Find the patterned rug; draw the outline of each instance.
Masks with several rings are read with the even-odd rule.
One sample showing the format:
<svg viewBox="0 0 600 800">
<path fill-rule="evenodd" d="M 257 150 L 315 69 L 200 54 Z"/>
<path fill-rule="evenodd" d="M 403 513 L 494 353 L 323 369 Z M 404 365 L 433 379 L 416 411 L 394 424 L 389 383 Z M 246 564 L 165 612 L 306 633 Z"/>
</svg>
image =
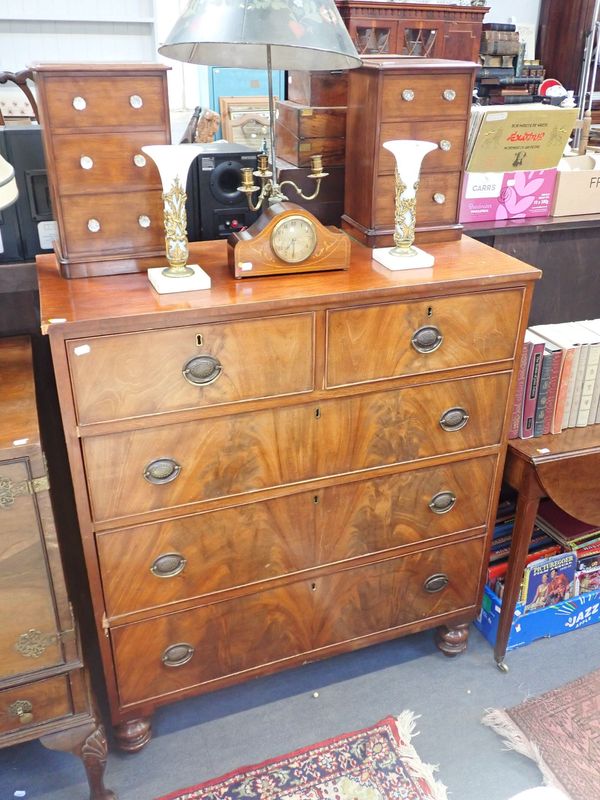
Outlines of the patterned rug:
<svg viewBox="0 0 600 800">
<path fill-rule="evenodd" d="M 503 737 L 508 747 L 536 761 L 543 775 L 546 784 L 562 790 L 572 800 L 595 800 L 600 798 L 600 669 L 575 681 L 507 710 L 489 710 L 482 720 Z"/>
<path fill-rule="evenodd" d="M 447 800 L 446 788 L 433 777 L 436 767 L 422 763 L 410 741 L 414 735 L 415 715 L 406 710 L 398 718 L 388 717 L 372 727 L 341 736 L 256 765 L 242 768 L 215 780 L 172 793 L 159 800 Z"/>
</svg>

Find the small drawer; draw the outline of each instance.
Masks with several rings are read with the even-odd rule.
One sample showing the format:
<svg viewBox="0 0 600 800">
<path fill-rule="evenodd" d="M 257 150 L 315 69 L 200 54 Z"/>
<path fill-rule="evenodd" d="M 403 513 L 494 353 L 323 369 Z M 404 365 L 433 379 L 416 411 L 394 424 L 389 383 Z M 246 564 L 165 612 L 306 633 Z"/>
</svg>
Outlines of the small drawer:
<svg viewBox="0 0 600 800">
<path fill-rule="evenodd" d="M 192 687 L 217 688 L 220 680 L 232 676 L 248 675 L 277 665 L 299 663 L 309 657 L 325 657 L 337 646 L 352 644 L 353 648 L 371 643 L 375 634 L 387 638 L 400 634 L 405 627 L 460 610 L 468 617 L 474 614 L 484 551 L 485 538 L 475 538 L 463 542 L 293 583 L 259 593 L 112 629 L 111 633 L 120 702 L 124 706 L 170 695 Z"/>
<path fill-rule="evenodd" d="M 427 173 L 421 173 L 420 183 L 417 193 L 416 223 L 417 229 L 421 226 L 447 225 L 457 222 L 458 216 L 458 207 L 461 172 L 449 172 Z M 388 227 L 392 228 L 394 224 L 395 178 L 393 174 L 376 177 L 374 227 Z"/>
<path fill-rule="evenodd" d="M 271 580 L 317 567 L 341 562 L 430 540 L 459 531 L 481 529 L 485 522 L 496 459 L 495 455 L 448 465 L 382 477 L 163 522 L 99 534 L 96 539 L 108 616 L 113 617 Z"/>
<path fill-rule="evenodd" d="M 88 129 L 109 128 L 147 129 L 168 129 L 168 109 L 166 103 L 166 83 L 163 75 L 143 76 L 133 74 L 128 76 L 47 76 L 43 80 L 47 115 L 46 124 L 52 130 L 73 128 Z"/>
<path fill-rule="evenodd" d="M 151 131 L 141 135 L 137 132 L 114 134 L 67 134 L 54 136 L 53 145 L 56 169 L 55 177 L 60 195 L 78 195 L 84 193 L 106 192 L 107 188 L 113 191 L 121 187 L 131 191 L 146 189 L 162 189 L 159 173 L 153 161 L 141 151 L 141 145 L 155 145 L 168 143 L 167 133 Z"/>
<path fill-rule="evenodd" d="M 72 705 L 68 679 L 65 675 L 52 678 L 0 691 L 0 734 L 19 731 L 41 725 L 43 723 L 66 717 L 74 713 Z"/>
<path fill-rule="evenodd" d="M 327 349 L 326 386 L 332 387 L 496 362 L 513 358 L 523 297 L 521 290 L 513 289 L 410 302 L 384 304 L 329 311 L 327 315 Z M 379 342 L 378 347 L 360 347 L 356 343 Z"/>
<path fill-rule="evenodd" d="M 277 408 L 120 433 L 86 437 L 82 441 L 93 515 L 97 521 L 111 520 L 153 510 L 167 509 L 229 496 L 234 496 L 320 477 L 350 473 L 499 444 L 511 374 L 499 373 L 397 390 L 371 393 L 353 397 Z"/>
<path fill-rule="evenodd" d="M 424 119 L 439 117 L 452 117 L 467 118 L 471 103 L 471 87 L 472 79 L 470 74 L 426 75 L 391 75 L 384 80 L 381 98 L 381 121 Z M 429 139 L 429 136 L 422 135 L 417 138 Z"/>
<path fill-rule="evenodd" d="M 102 255 L 153 252 L 164 249 L 164 233 L 162 191 L 150 191 L 71 196 L 62 199 L 62 211 L 64 239 L 61 243 L 64 257 L 93 257 Z"/>
<path fill-rule="evenodd" d="M 137 333 L 72 340 L 66 344 L 79 424 L 83 424 L 250 400 L 311 391 L 314 387 L 314 351 L 313 314 L 307 313 L 233 322 L 207 324 Z"/>
<path fill-rule="evenodd" d="M 392 154 L 387 149 L 383 147 L 383 143 L 391 140 L 400 139 L 416 140 L 423 139 L 438 144 L 438 149 L 426 155 L 422 163 L 422 173 L 440 171 L 454 171 L 462 169 L 463 161 L 463 150 L 465 142 L 466 122 L 462 121 L 449 120 L 428 122 L 425 128 L 423 122 L 383 123 L 380 128 L 379 145 L 378 174 L 395 174 L 395 160 Z"/>
</svg>

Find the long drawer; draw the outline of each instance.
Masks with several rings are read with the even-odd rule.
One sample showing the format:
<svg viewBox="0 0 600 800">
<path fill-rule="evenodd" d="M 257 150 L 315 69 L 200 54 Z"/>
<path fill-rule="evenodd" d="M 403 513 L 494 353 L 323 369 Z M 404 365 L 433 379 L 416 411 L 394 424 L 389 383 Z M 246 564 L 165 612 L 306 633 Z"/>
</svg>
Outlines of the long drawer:
<svg viewBox="0 0 600 800">
<path fill-rule="evenodd" d="M 307 392 L 314 388 L 314 321 L 311 312 L 236 322 L 205 324 L 145 332 L 71 340 L 66 345 L 75 398 L 78 421 L 83 424 L 288 394 Z"/>
<path fill-rule="evenodd" d="M 39 724 L 71 715 L 73 711 L 68 676 L 58 676 L 52 678 L 0 691 L 0 734 L 34 727 Z"/>
<path fill-rule="evenodd" d="M 329 311 L 327 317 L 327 386 L 332 387 L 417 374 L 426 374 L 432 371 L 493 362 L 513 358 L 522 301 L 522 291 L 514 290 L 481 293 L 411 302 L 382 304 Z M 363 342 L 378 342 L 378 347 L 363 347 Z"/>
<path fill-rule="evenodd" d="M 478 530 L 485 523 L 496 457 L 491 456 L 357 482 L 133 528 L 112 531 L 98 535 L 97 543 L 108 618 L 178 601 L 204 597 L 235 587 L 249 586 L 325 565 L 330 565 L 408 545 L 422 543 L 458 531 Z"/>
<path fill-rule="evenodd" d="M 451 224 L 455 222 L 459 198 L 459 191 L 461 176 L 461 171 L 453 172 L 422 173 L 417 194 L 416 221 L 417 227 L 428 225 L 438 225 Z M 393 228 L 394 218 L 395 178 L 393 174 L 378 176 L 376 180 L 376 193 L 374 207 L 374 226 L 387 226 Z"/>
<path fill-rule="evenodd" d="M 266 666 L 327 654 L 327 649 L 344 644 L 356 647 L 370 642 L 378 635 L 396 631 L 406 625 L 463 609 L 471 610 L 476 603 L 485 539 L 477 538 L 456 544 L 314 578 L 243 597 L 116 628 L 111 631 L 120 703 L 126 705 L 176 693 L 188 688 L 212 684 L 227 676 L 247 674 Z"/>
<path fill-rule="evenodd" d="M 93 515 L 97 521 L 116 519 L 133 514 L 234 495 L 325 476 L 343 474 L 497 444 L 500 440 L 510 378 L 509 372 L 439 383 L 291 407 L 284 407 L 134 431 L 85 438 L 82 443 Z"/>
<path fill-rule="evenodd" d="M 409 139 L 418 140 L 424 138 L 438 145 L 438 149 L 428 154 L 422 165 L 422 173 L 437 171 L 453 171 L 462 169 L 463 163 L 463 151 L 466 128 L 466 120 L 431 120 L 424 125 L 423 121 L 393 122 L 383 123 L 380 128 L 378 159 L 376 173 L 381 174 L 395 174 L 395 160 L 392 154 L 382 146 L 384 142 L 397 139 Z"/>
</svg>

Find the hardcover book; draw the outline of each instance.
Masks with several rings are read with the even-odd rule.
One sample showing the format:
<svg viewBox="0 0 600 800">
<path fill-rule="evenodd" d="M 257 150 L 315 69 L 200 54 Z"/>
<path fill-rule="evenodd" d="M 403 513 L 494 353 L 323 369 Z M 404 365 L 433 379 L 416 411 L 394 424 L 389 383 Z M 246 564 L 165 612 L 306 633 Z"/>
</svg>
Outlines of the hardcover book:
<svg viewBox="0 0 600 800">
<path fill-rule="evenodd" d="M 532 611 L 559 603 L 575 595 L 575 580 L 576 558 L 574 553 L 560 553 L 533 562 L 526 566 L 522 589 L 522 601 L 525 605 L 525 612 Z"/>
<path fill-rule="evenodd" d="M 534 437 L 534 428 L 536 408 L 540 384 L 542 364 L 545 344 L 542 338 L 528 329 L 525 335 L 525 341 L 531 342 L 531 348 L 525 382 L 522 419 L 519 434 L 522 439 Z"/>
<path fill-rule="evenodd" d="M 565 363 L 558 391 L 557 406 L 561 406 L 563 410 L 561 422 L 561 429 L 568 428 L 575 392 L 575 385 L 577 380 L 580 355 L 580 347 L 574 340 L 572 331 L 567 323 L 547 324 L 532 326 L 532 331 L 561 347 L 565 352 L 564 357 Z"/>
<path fill-rule="evenodd" d="M 539 505 L 536 523 L 559 543 L 568 547 L 600 536 L 600 529 L 596 526 L 577 519 L 569 514 L 557 505 L 549 498 L 544 498 Z"/>
</svg>

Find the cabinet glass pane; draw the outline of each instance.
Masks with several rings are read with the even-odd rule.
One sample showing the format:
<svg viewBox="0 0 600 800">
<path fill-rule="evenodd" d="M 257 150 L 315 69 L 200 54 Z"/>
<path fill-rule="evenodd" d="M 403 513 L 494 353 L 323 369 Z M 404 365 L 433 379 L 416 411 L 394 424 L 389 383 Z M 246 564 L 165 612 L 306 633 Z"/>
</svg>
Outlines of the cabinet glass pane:
<svg viewBox="0 0 600 800">
<path fill-rule="evenodd" d="M 386 54 L 391 52 L 390 46 L 391 42 L 391 27 L 364 27 L 358 26 L 355 32 L 354 43 L 359 54 Z"/>
<path fill-rule="evenodd" d="M 439 33 L 438 29 L 432 28 L 405 28 L 403 31 L 403 37 L 400 43 L 402 48 L 401 53 L 403 55 L 427 57 L 431 55 L 437 38 Z"/>
</svg>

